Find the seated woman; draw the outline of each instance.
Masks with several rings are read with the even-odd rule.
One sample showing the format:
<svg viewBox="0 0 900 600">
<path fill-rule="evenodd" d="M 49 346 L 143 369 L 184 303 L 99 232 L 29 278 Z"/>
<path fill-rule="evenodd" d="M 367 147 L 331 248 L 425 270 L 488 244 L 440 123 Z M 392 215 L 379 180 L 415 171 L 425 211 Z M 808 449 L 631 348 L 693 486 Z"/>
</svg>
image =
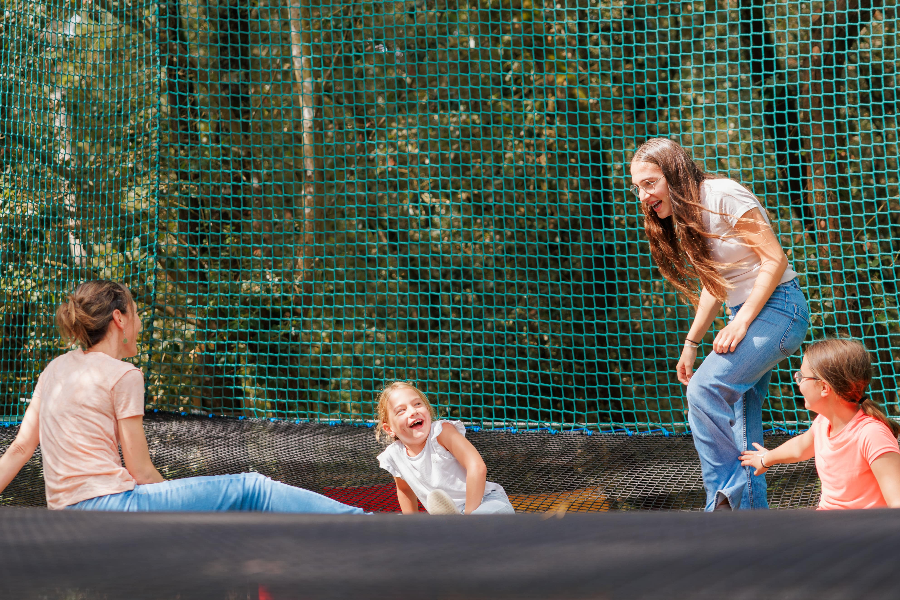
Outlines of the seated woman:
<svg viewBox="0 0 900 600">
<path fill-rule="evenodd" d="M 121 359 L 136 356 L 141 323 L 128 288 L 116 282 L 99 280 L 82 283 L 57 310 L 56 320 L 63 337 L 82 346 L 54 359 L 42 372 L 16 438 L 0 459 L 0 489 L 1 493 L 41 445 L 48 508 L 55 509 L 126 511 L 249 511 L 363 514 L 361 509 L 348 506 L 318 494 L 271 480 L 257 473 L 199 477 L 165 481 L 151 462 L 142 422 L 144 411 L 144 385 L 141 370 Z M 119 456 L 120 445 L 124 467 Z"/>
<path fill-rule="evenodd" d="M 754 469 L 758 476 L 774 465 L 799 462 L 815 457 L 815 464 L 821 483 L 820 510 L 900 507 L 900 451 L 897 438 L 900 433 L 900 424 L 888 418 L 866 394 L 872 375 L 871 358 L 862 343 L 847 339 L 829 339 L 812 344 L 807 349 L 800 368 L 794 375 L 807 409 L 818 414 L 809 430 L 770 451 L 755 443 L 756 450 L 747 450 L 742 453 L 741 464 Z"/>
</svg>

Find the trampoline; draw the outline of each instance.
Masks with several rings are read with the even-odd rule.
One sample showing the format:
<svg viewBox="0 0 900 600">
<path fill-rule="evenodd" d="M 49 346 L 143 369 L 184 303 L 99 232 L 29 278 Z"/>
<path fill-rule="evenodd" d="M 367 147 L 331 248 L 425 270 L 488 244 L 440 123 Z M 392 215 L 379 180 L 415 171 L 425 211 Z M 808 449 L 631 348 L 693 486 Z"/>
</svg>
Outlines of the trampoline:
<svg viewBox="0 0 900 600">
<path fill-rule="evenodd" d="M 892 554 L 900 524 L 888 510 L 825 514 L 809 510 L 777 510 L 751 513 L 697 514 L 703 503 L 699 464 L 689 436 L 634 435 L 471 430 L 467 435 L 487 461 L 489 477 L 505 486 L 520 515 L 483 518 L 378 515 L 358 518 L 250 513 L 152 514 L 92 513 L 44 510 L 39 456 L 35 456 L 3 494 L 0 515 L 0 597 L 30 599 L 225 599 L 279 600 L 301 598 L 724 598 L 843 598 L 864 594 L 878 598 L 894 594 Z M 149 413 L 144 421 L 153 460 L 167 478 L 253 470 L 383 514 L 398 510 L 392 479 L 376 465 L 377 445 L 371 427 Z M 773 468 L 767 475 L 772 508 L 811 508 L 818 499 L 818 480 L 811 462 Z M 0 450 L 14 438 L 16 427 L 0 428 Z M 769 435 L 767 444 L 781 443 L 786 435 Z M 398 591 L 397 580 L 417 582 Z"/>
<path fill-rule="evenodd" d="M 702 510 L 704 501 L 699 462 L 690 435 L 638 435 L 535 431 L 491 431 L 478 428 L 466 433 L 486 462 L 489 479 L 503 485 L 518 512 L 595 512 L 640 510 Z M 144 422 L 152 460 L 166 479 L 255 471 L 286 483 L 312 490 L 373 512 L 399 512 L 393 478 L 379 467 L 375 457 L 381 449 L 370 427 L 341 424 L 333 425 L 239 418 L 186 416 L 149 412 Z M 771 508 L 813 508 L 818 500 L 818 478 L 812 461 L 798 464 L 776 466 L 767 473 Z M 0 504 L 10 506 L 44 506 L 44 491 L 38 452 L 0 497 Z M 0 450 L 14 439 L 16 427 L 0 428 Z M 775 447 L 788 437 L 784 434 L 767 436 L 767 447 Z"/>
<path fill-rule="evenodd" d="M 900 415 L 894 349 L 900 345 L 897 250 L 898 129 L 896 8 L 862 3 L 754 2 L 660 3 L 432 1 L 283 3 L 205 0 L 60 3 L 32 0 L 9 4 L 1 20 L 0 156 L 0 416 L 18 422 L 44 365 L 61 352 L 51 316 L 77 282 L 102 276 L 129 284 L 145 320 L 140 361 L 147 388 L 145 428 L 153 462 L 167 479 L 254 471 L 378 513 L 371 517 L 240 514 L 107 514 L 46 511 L 39 451 L 0 497 L 0 600 L 274 600 L 317 598 L 894 598 L 897 512 L 815 513 L 820 488 L 813 462 L 777 466 L 767 472 L 770 512 L 704 515 L 700 465 L 686 423 L 684 390 L 671 374 L 692 311 L 660 281 L 627 186 L 629 157 L 648 136 L 680 140 L 709 171 L 744 182 L 763 201 L 808 298 L 813 337 L 848 333 L 869 343 L 889 414 Z M 396 378 L 419 382 L 444 415 L 474 425 L 467 434 L 521 515 L 481 519 L 392 515 L 398 508 L 393 480 L 375 461 L 380 447 L 368 426 L 375 391 Z M 809 421 L 790 379 L 796 356 L 775 371 L 763 418 L 771 426 L 792 428 Z M 666 432 L 670 435 L 532 431 L 546 426 Z M 17 433 L 13 424 L 0 428 L 0 451 Z M 789 437 L 773 428 L 765 442 L 772 448 Z"/>
</svg>

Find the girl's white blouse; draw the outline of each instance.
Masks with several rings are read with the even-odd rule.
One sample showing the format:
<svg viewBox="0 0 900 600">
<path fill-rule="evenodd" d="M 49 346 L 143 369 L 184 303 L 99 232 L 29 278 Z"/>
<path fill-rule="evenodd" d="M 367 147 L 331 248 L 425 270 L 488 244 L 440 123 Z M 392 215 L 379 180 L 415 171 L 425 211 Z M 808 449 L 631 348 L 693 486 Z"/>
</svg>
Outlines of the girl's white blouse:
<svg viewBox="0 0 900 600">
<path fill-rule="evenodd" d="M 451 453 L 438 442 L 437 438 L 446 424 L 455 428 L 465 436 L 465 428 L 460 421 L 437 421 L 432 423 L 431 430 L 423 450 L 417 456 L 409 457 L 402 442 L 396 441 L 378 456 L 380 466 L 396 477 L 402 478 L 411 488 L 424 506 L 428 495 L 434 489 L 440 489 L 447 493 L 461 512 L 465 509 L 466 497 L 466 471 Z M 484 495 L 496 490 L 504 490 L 499 484 L 486 482 Z"/>
</svg>

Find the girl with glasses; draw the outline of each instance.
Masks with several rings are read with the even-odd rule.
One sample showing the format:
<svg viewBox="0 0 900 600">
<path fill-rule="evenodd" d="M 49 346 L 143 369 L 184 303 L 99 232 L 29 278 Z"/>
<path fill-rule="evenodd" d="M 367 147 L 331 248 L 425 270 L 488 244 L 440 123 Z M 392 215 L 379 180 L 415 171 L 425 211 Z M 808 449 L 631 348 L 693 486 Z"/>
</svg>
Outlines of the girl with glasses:
<svg viewBox="0 0 900 600">
<path fill-rule="evenodd" d="M 741 465 L 755 469 L 755 474 L 760 476 L 773 465 L 800 462 L 815 457 L 817 471 L 821 482 L 819 509 L 854 509 L 888 507 L 900 507 L 900 450 L 897 439 L 900 434 L 900 424 L 888 418 L 865 393 L 872 377 L 872 367 L 868 352 L 860 342 L 844 339 L 831 339 L 812 344 L 806 351 L 800 370 L 795 373 L 794 378 L 803 396 L 806 408 L 818 414 L 809 430 L 770 451 L 756 443 L 755 449 L 742 452 Z"/>
<path fill-rule="evenodd" d="M 686 150 L 671 140 L 656 137 L 643 144 L 631 160 L 632 191 L 640 201 L 652 257 L 664 277 L 697 309 L 676 368 L 677 377 L 687 388 L 688 418 L 701 462 L 707 510 L 767 508 L 765 479 L 740 466 L 740 452 L 762 441 L 762 406 L 774 366 L 798 350 L 808 330 L 808 305 L 763 207 L 754 195 L 737 182 L 706 173 L 696 165 Z M 694 373 L 699 344 L 725 303 L 731 320 L 715 337 L 711 352 Z M 697 295 L 697 279 L 702 290 Z"/>
</svg>

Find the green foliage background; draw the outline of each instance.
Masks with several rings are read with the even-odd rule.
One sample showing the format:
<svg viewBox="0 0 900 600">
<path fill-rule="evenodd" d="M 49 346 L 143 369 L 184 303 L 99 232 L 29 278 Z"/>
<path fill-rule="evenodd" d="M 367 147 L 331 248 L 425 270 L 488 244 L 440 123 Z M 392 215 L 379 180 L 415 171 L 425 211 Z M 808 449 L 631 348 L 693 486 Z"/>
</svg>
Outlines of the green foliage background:
<svg viewBox="0 0 900 600">
<path fill-rule="evenodd" d="M 875 389 L 898 415 L 894 365 L 900 333 L 897 113 L 897 41 L 895 0 L 876 6 L 863 0 L 820 2 L 757 0 L 638 2 L 583 0 L 420 0 L 326 4 L 319 0 L 73 0 L 5 0 L 0 68 L 0 290 L 0 407 L 7 419 L 18 419 L 40 369 L 62 350 L 51 325 L 54 307 L 78 281 L 101 276 L 130 284 L 146 319 L 142 343 L 148 407 L 220 414 L 325 420 L 370 419 L 376 393 L 386 380 L 418 381 L 445 414 L 472 422 L 679 431 L 685 428 L 683 392 L 672 371 L 692 313 L 666 288 L 650 260 L 636 202 L 626 190 L 629 154 L 647 137 L 668 136 L 686 146 L 707 169 L 743 182 L 763 201 L 811 302 L 812 338 L 843 333 L 864 339 L 878 360 Z M 776 373 L 764 417 L 790 428 L 809 419 L 789 382 L 795 356 Z"/>
</svg>

